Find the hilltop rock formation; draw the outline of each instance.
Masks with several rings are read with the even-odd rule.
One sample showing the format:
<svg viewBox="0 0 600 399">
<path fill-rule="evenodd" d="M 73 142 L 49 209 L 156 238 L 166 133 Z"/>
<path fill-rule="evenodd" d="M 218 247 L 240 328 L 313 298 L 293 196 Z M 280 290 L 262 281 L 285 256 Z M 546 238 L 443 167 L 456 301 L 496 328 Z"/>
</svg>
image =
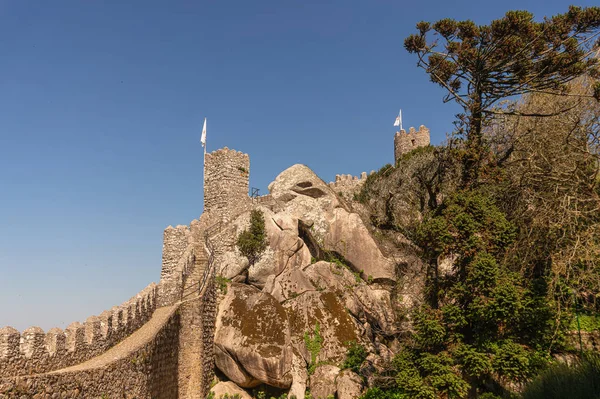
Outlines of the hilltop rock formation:
<svg viewBox="0 0 600 399">
<path fill-rule="evenodd" d="M 268 246 L 258 261 L 250 266 L 235 248 L 224 256 L 219 273 L 224 277 L 240 283 L 227 283 L 226 293 L 222 293 L 217 317 L 215 341 L 216 365 L 226 378 L 243 388 L 253 388 L 263 384 L 284 389 L 290 394 L 303 398 L 308 386 L 315 399 L 337 393 L 339 398 L 357 398 L 361 393 L 362 381 L 355 373 L 332 366 L 344 363 L 350 342 L 356 342 L 368 349 L 371 361 L 380 363 L 385 360 L 379 355 L 381 343 L 375 335 L 390 336 L 398 332 L 401 321 L 396 311 L 403 299 L 391 288 L 396 286 L 399 255 L 386 257 L 357 213 L 310 169 L 303 165 L 294 165 L 283 172 L 269 185 L 270 199 L 255 206 L 263 213 Z M 232 241 L 248 226 L 250 211 L 235 216 Z M 316 368 L 313 376 L 306 373 L 309 367 Z"/>
</svg>

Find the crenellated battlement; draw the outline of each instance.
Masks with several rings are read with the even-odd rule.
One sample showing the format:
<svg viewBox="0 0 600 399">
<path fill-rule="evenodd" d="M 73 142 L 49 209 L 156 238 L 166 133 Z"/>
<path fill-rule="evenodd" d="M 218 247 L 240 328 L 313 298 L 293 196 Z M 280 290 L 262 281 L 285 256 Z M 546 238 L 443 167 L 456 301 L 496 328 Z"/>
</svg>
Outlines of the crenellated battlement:
<svg viewBox="0 0 600 399">
<path fill-rule="evenodd" d="M 91 316 L 83 323 L 75 322 L 69 325 L 64 331 L 58 328 L 52 328 L 46 333 L 39 327 L 29 327 L 21 333 L 12 327 L 5 327 L 0 330 L 0 377 L 19 375 L 43 373 L 80 363 L 102 353 L 133 332 L 149 320 L 155 310 L 158 291 L 156 283 L 152 283 L 139 293 L 124 303 L 107 311 L 102 312 L 99 316 Z"/>
<path fill-rule="evenodd" d="M 421 125 L 418 131 L 413 127 L 410 128 L 408 133 L 403 129 L 396 133 L 394 139 L 394 156 L 395 162 L 396 164 L 402 155 L 411 151 L 416 148 L 430 145 L 430 130 L 423 125 Z"/>
<path fill-rule="evenodd" d="M 330 188 L 343 197 L 348 200 L 351 200 L 354 196 L 354 194 L 358 193 L 366 180 L 368 176 L 366 172 L 362 172 L 360 176 L 353 176 L 349 174 L 339 174 L 335 176 L 335 181 L 328 184 Z M 372 174 L 376 172 L 372 171 L 369 173 Z"/>
</svg>

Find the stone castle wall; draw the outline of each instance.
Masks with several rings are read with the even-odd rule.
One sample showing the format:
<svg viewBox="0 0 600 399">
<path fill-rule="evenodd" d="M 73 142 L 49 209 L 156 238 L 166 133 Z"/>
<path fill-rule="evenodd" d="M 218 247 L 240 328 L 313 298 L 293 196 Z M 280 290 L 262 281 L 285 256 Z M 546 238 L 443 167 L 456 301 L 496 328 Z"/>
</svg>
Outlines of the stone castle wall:
<svg viewBox="0 0 600 399">
<path fill-rule="evenodd" d="M 217 294 L 215 278 L 215 267 L 210 272 L 209 281 L 200 303 L 201 325 L 202 334 L 201 339 L 201 359 L 200 397 L 204 399 L 209 392 L 214 375 L 214 365 L 215 361 L 214 346 L 215 325 L 217 312 Z"/>
<path fill-rule="evenodd" d="M 250 162 L 248 154 L 229 149 L 226 147 L 206 154 L 205 161 L 204 213 L 219 214 L 226 218 L 241 207 L 246 206 L 250 203 L 250 199 L 248 195 L 249 187 L 249 174 Z"/>
<path fill-rule="evenodd" d="M 394 153 L 395 165 L 401 156 L 419 147 L 429 146 L 430 142 L 430 131 L 422 124 L 417 132 L 414 127 L 410 128 L 408 134 L 404 129 L 396 133 L 394 139 Z"/>
<path fill-rule="evenodd" d="M 354 197 L 354 195 L 359 193 L 367 178 L 367 172 L 362 172 L 360 176 L 361 177 L 349 175 L 336 175 L 335 181 L 328 184 L 331 189 L 336 193 L 342 197 L 347 200 L 352 200 Z M 371 174 L 375 172 L 372 170 Z"/>
<path fill-rule="evenodd" d="M 45 333 L 40 327 L 31 327 L 20 333 L 12 327 L 0 328 L 0 378 L 4 381 L 27 375 L 43 376 L 48 373 L 74 366 L 100 356 L 131 335 L 151 319 L 154 312 L 158 307 L 176 305 L 181 299 L 185 283 L 195 263 L 195 254 L 191 239 L 190 229 L 186 226 L 169 227 L 164 231 L 163 252 L 163 261 L 160 284 L 153 283 L 125 303 L 102 313 L 98 316 L 91 316 L 82 324 L 78 322 L 73 323 L 64 330 L 54 328 Z M 68 373 L 60 377 L 43 377 L 41 381 L 55 381 L 69 385 L 68 381 L 72 373 Z M 0 384 L 0 397 L 6 393 L 5 385 Z M 96 381 L 97 386 L 104 386 L 100 381 Z M 177 376 L 177 370 L 172 373 Z M 175 359 L 176 366 L 179 359 Z"/>
<path fill-rule="evenodd" d="M 156 306 L 157 298 L 157 285 L 153 283 L 123 304 L 102 313 L 98 316 L 91 316 L 83 324 L 76 322 L 69 325 L 64 331 L 57 328 L 50 329 L 46 334 L 40 327 L 30 327 L 21 334 L 11 326 L 0 329 L 0 377 L 49 372 L 83 362 L 102 353 L 135 331 L 150 319 Z"/>
<path fill-rule="evenodd" d="M 178 376 L 183 359 L 181 355 L 183 312 L 180 303 L 186 287 L 198 279 L 192 273 L 202 273 L 205 268 L 198 269 L 196 252 L 201 248 L 192 240 L 191 231 L 187 226 L 169 227 L 164 231 L 163 254 L 163 264 L 160 283 L 151 285 L 122 305 L 100 315 L 88 318 L 84 324 L 74 323 L 65 330 L 53 329 L 46 334 L 38 327 L 29 328 L 21 334 L 11 327 L 0 328 L 0 398 L 24 397 L 47 397 L 76 398 L 86 397 L 158 398 L 177 398 L 180 383 Z M 202 377 L 212 377 L 212 362 L 208 368 L 208 359 L 212 359 L 212 335 L 214 331 L 214 298 L 214 281 L 200 298 L 189 298 L 198 303 L 198 319 L 202 322 L 193 324 L 199 328 L 199 334 L 204 355 L 198 357 L 198 381 L 202 381 Z M 96 362 L 120 347 L 119 342 L 125 341 L 127 346 L 138 344 L 137 330 L 156 322 L 147 323 L 154 315 L 169 308 L 169 321 L 156 332 L 145 338 L 148 342 L 124 358 L 108 359 L 107 363 L 92 370 L 84 367 L 87 363 Z M 200 387 L 209 385 L 211 380 L 193 387 L 199 392 Z M 206 255 L 202 253 L 199 260 L 206 259 Z M 207 340 L 211 340 L 209 351 Z"/>
<path fill-rule="evenodd" d="M 177 397 L 178 338 L 180 323 L 177 307 L 171 307 L 166 319 L 158 328 L 158 332 L 125 357 L 117 358 L 107 364 L 82 366 L 60 372 L 0 378 L 0 398 L 104 398 L 171 399 Z"/>
</svg>

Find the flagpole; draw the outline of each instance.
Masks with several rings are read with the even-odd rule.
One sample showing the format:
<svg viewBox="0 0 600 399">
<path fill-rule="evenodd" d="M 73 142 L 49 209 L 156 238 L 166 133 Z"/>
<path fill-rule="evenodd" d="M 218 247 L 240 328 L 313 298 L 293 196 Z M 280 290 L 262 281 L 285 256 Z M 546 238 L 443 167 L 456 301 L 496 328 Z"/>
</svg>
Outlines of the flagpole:
<svg viewBox="0 0 600 399">
<path fill-rule="evenodd" d="M 207 153 L 206 147 L 207 149 L 206 142 L 206 116 L 204 120 L 202 135 L 201 137 L 201 141 L 203 148 L 203 190 L 205 190 L 206 180 L 206 151 Z"/>
<path fill-rule="evenodd" d="M 402 131 L 403 130 L 402 125 L 402 116 L 401 109 L 399 110 L 400 124 L 400 131 Z"/>
</svg>

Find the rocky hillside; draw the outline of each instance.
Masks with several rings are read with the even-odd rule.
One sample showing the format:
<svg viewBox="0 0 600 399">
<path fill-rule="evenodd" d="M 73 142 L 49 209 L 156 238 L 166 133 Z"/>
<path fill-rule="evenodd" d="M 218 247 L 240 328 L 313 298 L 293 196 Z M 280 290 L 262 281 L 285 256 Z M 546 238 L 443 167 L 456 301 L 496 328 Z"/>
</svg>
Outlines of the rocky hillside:
<svg viewBox="0 0 600 399">
<path fill-rule="evenodd" d="M 294 165 L 280 174 L 269 186 L 273 201 L 256 206 L 263 214 L 268 246 L 253 265 L 237 249 L 223 253 L 219 262 L 220 299 L 216 325 L 215 344 L 217 373 L 221 381 L 212 388 L 215 396 L 239 394 L 243 398 L 249 398 L 264 390 L 275 396 L 285 394 L 300 399 L 309 394 L 314 398 L 357 398 L 371 382 L 370 378 L 392 358 L 400 335 L 410 333 L 409 310 L 421 301 L 423 267 L 415 249 L 407 242 L 400 246 L 392 240 L 402 240 L 401 236 L 374 236 L 372 228 L 363 222 L 359 214 L 306 166 Z M 237 217 L 234 222 L 236 238 L 249 224 L 251 211 Z"/>
</svg>

